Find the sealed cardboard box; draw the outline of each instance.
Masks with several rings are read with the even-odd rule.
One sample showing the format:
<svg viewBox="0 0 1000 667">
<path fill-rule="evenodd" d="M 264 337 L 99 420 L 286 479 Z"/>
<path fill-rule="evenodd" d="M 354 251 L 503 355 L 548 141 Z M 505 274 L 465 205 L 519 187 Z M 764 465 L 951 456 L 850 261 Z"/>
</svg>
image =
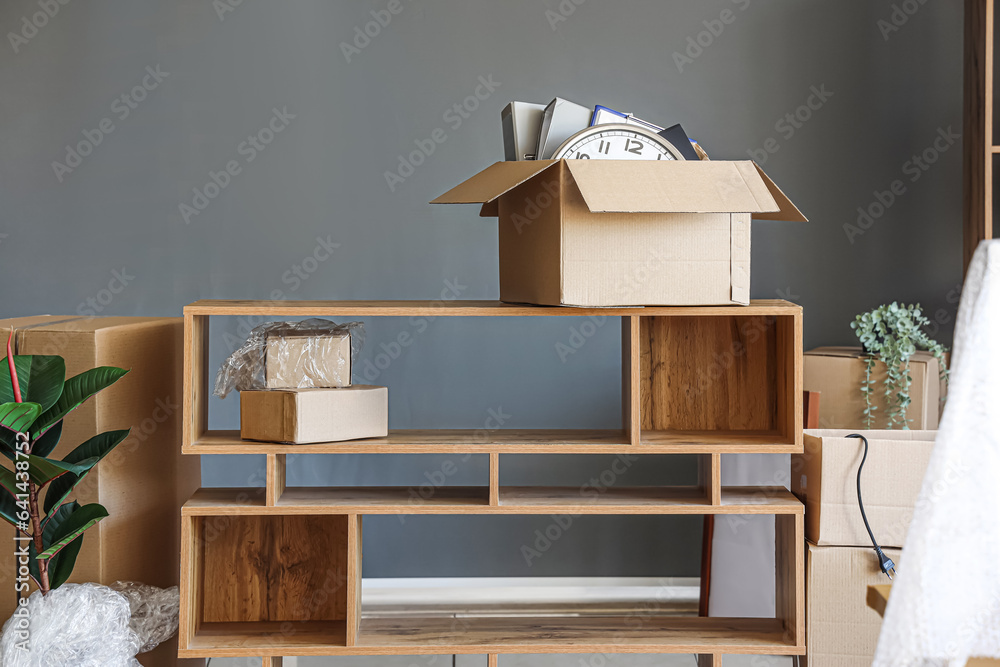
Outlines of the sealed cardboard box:
<svg viewBox="0 0 1000 667">
<path fill-rule="evenodd" d="M 335 389 L 290 389 L 241 392 L 241 435 L 242 439 L 299 444 L 339 441 L 386 436 L 388 421 L 388 392 L 386 387 L 362 385 Z"/>
<path fill-rule="evenodd" d="M 131 428 L 131 435 L 100 463 L 77 488 L 74 496 L 82 504 L 97 502 L 105 506 L 111 515 L 86 532 L 71 582 L 113 583 L 118 580 L 137 581 L 165 588 L 179 584 L 179 507 L 200 487 L 200 457 L 180 455 L 180 417 L 183 322 L 180 318 L 113 317 L 101 318 L 40 316 L 0 321 L 0 329 L 15 328 L 15 354 L 62 355 L 69 377 L 103 364 L 131 370 L 123 379 L 80 406 L 65 420 L 60 444 L 51 455 L 59 459 L 90 437 L 108 430 Z M 178 661 L 176 637 L 150 652 L 137 656 L 143 666 L 204 665 L 204 660 Z M 5 618 L 14 610 L 13 557 L 0 558 L 0 613 Z"/>
<path fill-rule="evenodd" d="M 351 386 L 351 336 L 347 333 L 332 334 L 307 334 L 269 335 L 266 340 L 265 363 L 265 379 L 267 388 L 325 388 Z"/>
<path fill-rule="evenodd" d="M 807 655 L 806 662 L 808 667 L 870 667 L 874 655 L 882 620 L 876 611 L 868 607 L 866 602 L 867 588 L 870 584 L 889 583 L 888 577 L 880 571 L 874 551 L 869 548 L 833 547 L 808 544 L 806 571 L 806 633 Z M 901 550 L 884 549 L 885 553 L 900 567 Z"/>
<path fill-rule="evenodd" d="M 699 161 L 542 160 L 496 163 L 431 203 L 482 203 L 480 216 L 499 218 L 499 274 L 501 300 L 545 305 L 606 306 L 749 304 L 751 218 L 805 222 L 803 215 L 753 162 Z"/>
<path fill-rule="evenodd" d="M 816 545 L 872 546 L 857 503 L 857 471 L 863 455 L 863 444 L 860 439 L 845 437 L 851 433 L 860 433 L 869 440 L 869 451 L 862 474 L 862 494 L 866 514 L 873 532 L 882 547 L 902 547 L 917 501 L 936 436 L 936 431 L 892 431 L 806 430 L 804 436 L 804 453 L 791 456 L 792 491 L 805 505 L 805 533 L 808 540 Z"/>
<path fill-rule="evenodd" d="M 865 378 L 866 364 L 861 347 L 821 347 L 804 353 L 804 391 L 820 392 L 819 409 L 820 425 L 824 428 L 865 428 L 864 411 L 865 403 L 861 388 Z M 912 402 L 907 411 L 910 429 L 932 430 L 937 428 L 946 386 L 940 379 L 940 364 L 930 352 L 916 351 L 910 361 L 910 372 L 913 379 L 910 392 Z M 877 362 L 873 375 L 875 386 L 872 403 L 876 407 L 874 428 L 887 428 L 887 410 L 882 390 L 888 369 L 883 362 Z"/>
</svg>

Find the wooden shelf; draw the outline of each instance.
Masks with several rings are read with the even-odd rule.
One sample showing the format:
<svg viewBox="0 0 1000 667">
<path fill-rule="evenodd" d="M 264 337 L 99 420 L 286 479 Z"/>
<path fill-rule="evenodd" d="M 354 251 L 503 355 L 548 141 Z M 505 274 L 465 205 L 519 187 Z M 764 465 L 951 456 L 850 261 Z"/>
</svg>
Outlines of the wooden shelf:
<svg viewBox="0 0 1000 667">
<path fill-rule="evenodd" d="M 461 453 L 556 454 L 622 454 L 777 453 L 801 453 L 801 445 L 783 441 L 780 435 L 771 432 L 715 431 L 644 431 L 640 445 L 631 445 L 624 432 L 619 430 L 501 430 L 485 433 L 481 430 L 446 429 L 442 430 L 390 430 L 388 437 L 352 441 L 298 445 L 243 440 L 236 430 L 207 431 L 184 449 L 184 453 L 207 455 L 252 454 Z"/>
<path fill-rule="evenodd" d="M 183 452 L 204 455 L 261 455 L 265 460 L 265 488 L 201 489 L 181 509 L 180 657 L 266 657 L 313 655 L 489 654 L 493 666 L 499 653 L 694 653 L 718 666 L 722 654 L 804 655 L 804 507 L 786 488 L 721 487 L 722 453 L 794 453 L 802 451 L 802 308 L 784 301 L 770 300 L 743 306 L 617 308 L 558 308 L 483 301 L 198 301 L 185 308 Z M 621 377 L 607 395 L 621 398 L 621 428 L 544 430 L 392 429 L 385 438 L 298 445 L 242 440 L 238 431 L 208 430 L 210 318 L 216 316 L 367 318 L 376 317 L 582 317 L 597 315 L 621 319 Z M 411 607 L 388 616 L 362 615 L 363 515 L 418 515 L 706 515 L 749 514 L 774 515 L 776 579 L 774 619 L 730 619 L 678 616 L 661 607 L 648 617 L 626 608 L 568 615 L 535 609 L 510 613 L 494 606 L 447 615 Z M 289 454 L 482 454 L 489 467 L 479 486 L 438 487 L 426 498 L 426 487 L 289 487 Z M 513 486 L 500 483 L 504 454 L 615 455 L 615 463 L 631 455 L 694 455 L 698 470 L 689 487 L 625 487 L 611 483 L 585 493 L 580 486 Z"/>
<path fill-rule="evenodd" d="M 425 316 L 506 316 L 510 317 L 537 316 L 578 317 L 595 315 L 616 316 L 639 315 L 673 316 L 750 315 L 771 315 L 801 312 L 801 306 L 782 300 L 754 300 L 747 306 L 695 306 L 600 308 L 557 307 L 487 301 L 454 300 L 450 301 L 291 301 L 217 300 L 199 300 L 185 307 L 183 314 L 193 316 L 227 316 L 302 317 L 364 317 L 377 316 L 400 317 Z"/>
<path fill-rule="evenodd" d="M 410 487 L 287 487 L 274 506 L 266 506 L 264 489 L 219 488 L 200 489 L 183 507 L 182 516 L 362 514 L 637 514 L 801 514 L 804 506 L 785 488 L 752 487 L 722 487 L 720 504 L 710 505 L 703 489 L 696 487 L 610 487 L 600 493 L 581 494 L 579 487 L 499 487 L 499 505 L 490 505 L 489 486 L 477 487 L 438 487 L 431 498 L 422 498 Z"/>
<path fill-rule="evenodd" d="M 180 657 L 308 656 L 367 655 L 569 653 L 708 653 L 721 651 L 730 654 L 802 655 L 805 648 L 788 642 L 781 621 L 776 619 L 710 618 L 667 616 L 643 616 L 635 612 L 630 614 L 572 617 L 523 616 L 496 617 L 492 616 L 454 617 L 443 616 L 363 618 L 357 644 L 349 648 L 344 644 L 344 623 L 289 622 L 222 623 L 204 624 L 186 649 L 181 649 Z"/>
</svg>

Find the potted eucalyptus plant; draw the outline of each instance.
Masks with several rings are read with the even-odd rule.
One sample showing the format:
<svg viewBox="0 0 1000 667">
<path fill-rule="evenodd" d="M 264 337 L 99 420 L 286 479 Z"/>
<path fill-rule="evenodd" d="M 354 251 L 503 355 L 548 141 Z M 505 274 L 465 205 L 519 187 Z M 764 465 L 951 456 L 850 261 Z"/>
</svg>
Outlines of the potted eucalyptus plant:
<svg viewBox="0 0 1000 667">
<path fill-rule="evenodd" d="M 886 379 L 882 388 L 887 412 L 887 428 L 891 429 L 897 426 L 908 430 L 907 409 L 911 403 L 910 390 L 912 379 L 910 372 L 910 357 L 919 349 L 929 351 L 939 362 L 941 380 L 947 382 L 948 372 L 945 356 L 947 349 L 928 335 L 925 330 L 931 322 L 923 313 L 919 304 L 907 305 L 893 302 L 857 316 L 851 327 L 855 332 L 864 350 L 866 366 L 865 378 L 860 389 L 865 400 L 864 416 L 866 427 L 870 429 L 874 427 L 876 407 L 872 401 L 873 393 L 877 390 L 873 376 L 877 362 L 882 361 L 887 367 Z"/>
</svg>

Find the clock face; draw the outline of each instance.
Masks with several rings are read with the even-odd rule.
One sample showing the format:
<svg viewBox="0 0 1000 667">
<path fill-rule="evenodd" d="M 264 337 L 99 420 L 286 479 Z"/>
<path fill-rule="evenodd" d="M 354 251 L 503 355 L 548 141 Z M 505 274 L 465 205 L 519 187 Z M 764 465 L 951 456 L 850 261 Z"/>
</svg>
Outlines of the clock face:
<svg viewBox="0 0 1000 667">
<path fill-rule="evenodd" d="M 569 138 L 553 155 L 553 159 L 600 159 L 623 160 L 673 160 L 684 159 L 679 152 L 665 139 L 654 133 L 632 125 L 610 124 L 590 127 Z"/>
</svg>

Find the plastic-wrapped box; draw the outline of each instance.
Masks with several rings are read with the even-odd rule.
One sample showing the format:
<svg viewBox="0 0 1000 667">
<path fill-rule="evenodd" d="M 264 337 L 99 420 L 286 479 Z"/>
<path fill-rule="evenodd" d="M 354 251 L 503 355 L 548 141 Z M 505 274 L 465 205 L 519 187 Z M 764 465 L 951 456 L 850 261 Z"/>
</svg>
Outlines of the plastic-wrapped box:
<svg viewBox="0 0 1000 667">
<path fill-rule="evenodd" d="M 319 332 L 275 333 L 267 334 L 265 358 L 265 384 L 268 389 L 323 388 L 336 388 L 351 386 L 351 336 L 349 332 L 337 333 Z"/>
<path fill-rule="evenodd" d="M 363 323 L 351 322 L 339 325 L 328 320 L 312 318 L 298 322 L 274 322 L 261 325 L 252 330 L 246 342 L 225 360 L 217 375 L 214 394 L 223 398 L 234 389 L 241 391 L 273 389 L 337 388 L 350 386 L 352 359 L 362 348 L 364 336 Z"/>
</svg>

